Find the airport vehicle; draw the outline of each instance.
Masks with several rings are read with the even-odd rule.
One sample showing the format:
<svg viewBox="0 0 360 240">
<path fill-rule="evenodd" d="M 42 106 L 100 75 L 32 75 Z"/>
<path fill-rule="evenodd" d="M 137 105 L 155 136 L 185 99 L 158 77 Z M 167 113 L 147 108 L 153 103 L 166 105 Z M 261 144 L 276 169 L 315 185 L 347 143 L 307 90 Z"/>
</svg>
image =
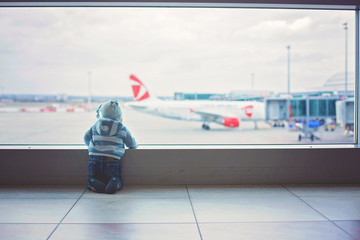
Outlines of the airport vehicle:
<svg viewBox="0 0 360 240">
<path fill-rule="evenodd" d="M 305 120 L 302 122 L 296 123 L 296 127 L 297 126 L 299 130 L 303 132 L 303 135 L 299 134 L 298 136 L 298 140 L 300 141 L 303 139 L 309 139 L 312 141 L 316 140 L 314 139 L 320 140 L 320 138 L 315 135 L 314 134 L 315 130 L 316 132 L 321 125 L 322 127 L 322 123 L 320 121 L 314 120 L 309 120 L 307 124 L 307 121 Z"/>
<path fill-rule="evenodd" d="M 126 106 L 138 111 L 162 117 L 181 120 L 203 122 L 202 128 L 206 130 L 210 129 L 209 123 L 216 123 L 231 128 L 239 127 L 241 121 L 255 121 L 255 128 L 257 128 L 257 121 L 265 121 L 265 107 L 264 103 L 255 101 L 232 101 L 204 100 L 200 101 L 188 100 L 161 100 L 151 95 L 145 85 L 135 76 L 131 74 L 130 78 L 135 101 L 130 103 L 127 103 Z"/>
<path fill-rule="evenodd" d="M 331 118 L 327 118 L 325 121 L 324 126 L 325 131 L 330 131 L 328 130 L 334 131 L 336 127 L 336 120 L 335 120 Z"/>
</svg>

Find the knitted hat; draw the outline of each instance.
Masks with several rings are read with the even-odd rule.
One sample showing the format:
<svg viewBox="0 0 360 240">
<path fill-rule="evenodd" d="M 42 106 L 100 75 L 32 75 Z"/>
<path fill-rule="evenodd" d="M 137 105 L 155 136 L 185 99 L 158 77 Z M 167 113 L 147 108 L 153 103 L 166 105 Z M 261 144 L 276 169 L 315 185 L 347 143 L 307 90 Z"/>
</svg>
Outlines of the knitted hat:
<svg viewBox="0 0 360 240">
<path fill-rule="evenodd" d="M 120 120 L 122 116 L 122 112 L 117 101 L 115 100 L 111 100 L 100 105 L 96 112 L 97 114 L 96 118 L 103 118 L 115 120 Z"/>
</svg>

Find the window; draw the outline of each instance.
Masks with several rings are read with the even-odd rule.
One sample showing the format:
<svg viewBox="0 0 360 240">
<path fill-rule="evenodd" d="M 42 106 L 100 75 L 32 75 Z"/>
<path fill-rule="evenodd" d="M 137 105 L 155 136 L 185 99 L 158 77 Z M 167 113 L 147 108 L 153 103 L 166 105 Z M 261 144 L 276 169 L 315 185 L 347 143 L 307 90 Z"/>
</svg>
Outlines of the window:
<svg viewBox="0 0 360 240">
<path fill-rule="evenodd" d="M 341 10 L 252 9 L 232 8 L 93 8 L 72 7 L 62 8 L 30 7 L 0 8 L 0 144 L 82 144 L 85 131 L 96 121 L 95 109 L 103 102 L 115 98 L 122 104 L 124 124 L 129 127 L 140 144 L 294 144 L 323 143 L 354 143 L 353 131 L 343 134 L 347 124 L 354 124 L 355 55 L 355 11 Z M 138 100 L 148 92 L 151 98 L 133 102 L 134 98 Z M 312 142 L 308 136 L 309 132 L 319 138 Z M 328 124 L 334 125 L 334 131 L 325 131 Z M 342 106 L 342 100 L 353 102 Z M 309 125 L 313 120 L 321 125 Z M 347 50 L 344 48 L 347 35 Z M 345 56 L 348 61 L 345 71 Z"/>
<path fill-rule="evenodd" d="M 317 100 L 310 100 L 310 106 L 309 111 L 310 109 L 310 115 L 311 117 L 318 116 L 319 116 L 319 109 L 318 111 L 319 104 L 318 106 L 319 101 Z"/>
<path fill-rule="evenodd" d="M 327 102 L 329 101 L 325 100 L 319 100 L 319 116 L 321 117 L 325 117 L 329 115 L 326 113 L 327 107 Z"/>
<path fill-rule="evenodd" d="M 327 111 L 329 116 L 336 116 L 336 110 L 335 112 L 336 108 L 336 104 L 335 106 L 336 100 L 329 100 L 328 103 L 327 107 L 328 107 Z"/>
</svg>

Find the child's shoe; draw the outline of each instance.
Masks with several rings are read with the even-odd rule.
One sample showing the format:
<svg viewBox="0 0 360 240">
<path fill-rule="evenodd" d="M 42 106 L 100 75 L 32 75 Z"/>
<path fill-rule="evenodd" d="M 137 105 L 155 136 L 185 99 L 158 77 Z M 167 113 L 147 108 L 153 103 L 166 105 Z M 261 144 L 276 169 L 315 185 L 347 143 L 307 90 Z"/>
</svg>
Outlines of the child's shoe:
<svg viewBox="0 0 360 240">
<path fill-rule="evenodd" d="M 104 193 L 105 192 L 106 184 L 101 181 L 95 178 L 90 178 L 88 182 L 88 186 L 90 191 L 101 193 Z"/>
<path fill-rule="evenodd" d="M 107 185 L 106 184 L 105 192 L 109 194 L 112 194 L 116 192 L 119 188 L 119 182 L 120 182 L 118 178 L 116 177 L 112 177 L 109 181 Z"/>
<path fill-rule="evenodd" d="M 123 186 L 123 183 L 121 178 L 120 176 L 119 181 L 117 187 L 117 191 L 121 190 Z"/>
</svg>

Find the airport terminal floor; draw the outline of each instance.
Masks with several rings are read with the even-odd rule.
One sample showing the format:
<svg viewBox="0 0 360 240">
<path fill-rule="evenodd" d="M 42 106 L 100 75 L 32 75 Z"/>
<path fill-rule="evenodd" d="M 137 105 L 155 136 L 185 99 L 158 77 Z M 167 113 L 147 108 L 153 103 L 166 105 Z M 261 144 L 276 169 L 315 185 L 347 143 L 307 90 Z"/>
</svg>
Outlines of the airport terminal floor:
<svg viewBox="0 0 360 240">
<path fill-rule="evenodd" d="M 221 185 L 180 185 L 176 186 L 126 186 L 116 195 L 92 193 L 84 187 L 55 186 L 0 187 L 0 239 L 128 239 L 141 240 L 145 239 L 218 240 L 248 239 L 255 240 L 261 239 L 288 240 L 335 240 L 360 239 L 360 185 L 273 185 L 269 186 Z"/>
</svg>

